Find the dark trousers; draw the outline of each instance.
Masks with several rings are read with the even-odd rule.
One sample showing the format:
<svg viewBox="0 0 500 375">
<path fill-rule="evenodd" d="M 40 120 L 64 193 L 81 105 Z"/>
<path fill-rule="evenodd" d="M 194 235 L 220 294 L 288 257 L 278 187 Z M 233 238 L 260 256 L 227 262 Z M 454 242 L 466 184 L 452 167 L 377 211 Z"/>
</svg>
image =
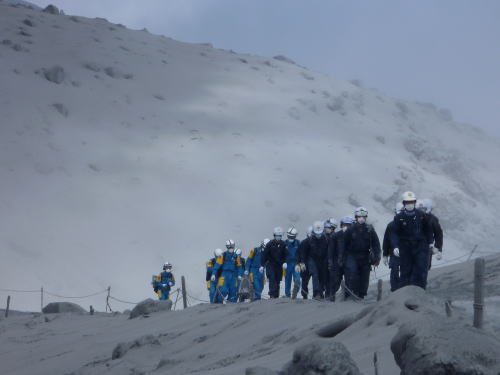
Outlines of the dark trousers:
<svg viewBox="0 0 500 375">
<path fill-rule="evenodd" d="M 336 263 L 338 262 L 336 261 L 335 260 L 333 267 L 329 270 L 330 298 L 333 299 L 335 295 L 340 288 L 341 282 L 344 275 L 344 268 Z"/>
<path fill-rule="evenodd" d="M 429 269 L 429 252 L 428 245 L 423 241 L 407 241 L 400 243 L 400 288 L 409 285 L 413 285 L 418 286 L 424 289 L 426 288 L 428 271 Z"/>
<path fill-rule="evenodd" d="M 400 288 L 400 258 L 393 255 L 391 255 L 389 259 L 390 277 L 391 292 L 393 292 Z"/>
<path fill-rule="evenodd" d="M 368 256 L 357 256 L 350 254 L 348 254 L 345 260 L 344 268 L 346 284 L 347 288 L 351 290 L 357 297 L 364 298 L 367 294 L 371 267 Z"/>
<path fill-rule="evenodd" d="M 326 267 L 325 262 L 321 262 L 310 257 L 308 261 L 307 267 L 312 278 L 313 288 L 313 297 L 318 297 L 323 298 L 323 293 L 325 289 L 326 273 L 327 268 Z"/>
<path fill-rule="evenodd" d="M 278 298 L 280 289 L 280 283 L 282 279 L 282 264 L 277 265 L 277 264 L 270 263 L 266 265 L 266 272 L 269 283 L 269 294 L 270 298 Z"/>
<path fill-rule="evenodd" d="M 311 278 L 311 275 L 308 269 L 305 270 L 305 271 L 301 273 L 301 294 L 304 299 L 307 299 L 308 297 L 308 285 Z"/>
</svg>

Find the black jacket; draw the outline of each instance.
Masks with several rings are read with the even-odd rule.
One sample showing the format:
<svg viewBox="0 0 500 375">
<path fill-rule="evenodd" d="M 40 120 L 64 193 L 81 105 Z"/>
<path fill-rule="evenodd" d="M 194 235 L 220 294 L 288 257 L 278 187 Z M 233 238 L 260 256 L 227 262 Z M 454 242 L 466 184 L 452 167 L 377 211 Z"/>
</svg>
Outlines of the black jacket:
<svg viewBox="0 0 500 375">
<path fill-rule="evenodd" d="M 363 224 L 355 223 L 345 232 L 344 241 L 344 251 L 346 255 L 349 254 L 353 255 L 359 258 L 369 259 L 371 264 L 378 264 L 381 256 L 381 251 L 379 239 L 373 227 L 368 224 Z"/>
<path fill-rule="evenodd" d="M 301 241 L 301 242 L 298 249 L 297 256 L 297 262 L 300 263 L 304 263 L 304 265 L 307 261 L 307 257 L 306 259 L 307 253 L 307 249 L 309 245 L 308 243 L 309 243 L 310 238 L 308 237 Z"/>
<path fill-rule="evenodd" d="M 391 234 L 394 230 L 394 225 L 395 227 L 394 221 L 391 221 L 387 226 L 385 232 L 383 240 L 383 247 L 382 245 L 383 251 L 383 256 L 388 256 L 393 255 L 393 249 L 394 249 L 391 244 Z"/>
<path fill-rule="evenodd" d="M 428 215 L 418 210 L 415 210 L 411 212 L 407 212 L 404 210 L 394 217 L 394 229 L 390 235 L 391 237 L 391 243 L 393 248 L 399 248 L 401 242 L 408 243 L 419 243 L 424 242 L 428 245 L 433 243 L 433 235 L 431 223 Z"/>
<path fill-rule="evenodd" d="M 303 249 L 303 255 L 306 262 L 311 258 L 317 262 L 326 262 L 327 258 L 328 247 L 328 243 L 327 238 L 323 235 L 319 238 L 312 235 L 308 240 L 306 244 Z"/>
<path fill-rule="evenodd" d="M 343 264 L 343 260 L 344 256 L 343 252 L 344 250 L 344 240 L 345 232 L 341 230 L 336 232 L 329 238 L 327 255 L 328 259 L 328 268 L 332 270 L 336 263 L 339 265 Z"/>
<path fill-rule="evenodd" d="M 286 262 L 287 254 L 287 244 L 282 240 L 272 239 L 266 246 L 263 252 L 262 257 L 262 265 L 264 266 L 268 263 L 275 265 L 281 265 Z"/>
<path fill-rule="evenodd" d="M 439 222 L 439 220 L 434 214 L 430 213 L 427 214 L 427 215 L 429 219 L 432 230 L 434 242 L 434 246 L 441 251 L 442 251 L 443 245 L 443 231 Z"/>
</svg>

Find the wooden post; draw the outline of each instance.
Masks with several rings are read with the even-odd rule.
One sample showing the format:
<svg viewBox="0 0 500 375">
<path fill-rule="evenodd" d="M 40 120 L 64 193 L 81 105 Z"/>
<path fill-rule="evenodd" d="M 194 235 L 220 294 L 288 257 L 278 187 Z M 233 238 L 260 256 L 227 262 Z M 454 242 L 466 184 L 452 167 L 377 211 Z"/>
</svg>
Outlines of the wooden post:
<svg viewBox="0 0 500 375">
<path fill-rule="evenodd" d="M 374 366 L 374 371 L 375 375 L 379 375 L 378 358 L 377 352 L 374 352 L 373 360 Z"/>
<path fill-rule="evenodd" d="M 451 301 L 450 300 L 446 300 L 448 301 L 445 301 L 445 309 L 447 317 L 451 317 L 452 315 Z"/>
<path fill-rule="evenodd" d="M 44 298 L 43 285 L 41 288 L 41 312 L 43 313 Z"/>
<path fill-rule="evenodd" d="M 380 301 L 382 298 L 382 294 L 383 282 L 380 278 L 378 281 L 377 288 L 377 301 Z"/>
<path fill-rule="evenodd" d="M 94 315 L 94 309 L 92 305 L 90 305 L 90 310 L 89 308 L 90 315 Z"/>
<path fill-rule="evenodd" d="M 484 280 L 485 266 L 485 262 L 483 258 L 477 258 L 475 261 L 474 286 L 474 320 L 473 324 L 475 328 L 482 329 L 483 327 L 484 300 Z"/>
<path fill-rule="evenodd" d="M 5 318 L 7 318 L 9 313 L 10 304 L 11 298 L 10 294 L 7 298 L 7 303 L 5 313 Z"/>
<path fill-rule="evenodd" d="M 112 312 L 112 311 L 111 307 L 109 303 L 110 295 L 110 291 L 111 287 L 109 285 L 107 289 L 106 306 L 106 311 L 107 313 L 109 307 L 109 311 Z"/>
<path fill-rule="evenodd" d="M 182 289 L 183 307 L 185 310 L 187 307 L 187 294 L 185 281 L 185 277 L 183 275 L 181 278 Z"/>
</svg>

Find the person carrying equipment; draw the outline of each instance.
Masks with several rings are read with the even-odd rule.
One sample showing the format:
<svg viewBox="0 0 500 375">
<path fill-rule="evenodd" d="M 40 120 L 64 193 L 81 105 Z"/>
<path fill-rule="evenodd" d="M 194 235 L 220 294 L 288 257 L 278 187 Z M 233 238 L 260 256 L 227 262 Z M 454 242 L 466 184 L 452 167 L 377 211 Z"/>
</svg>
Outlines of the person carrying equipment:
<svg viewBox="0 0 500 375">
<path fill-rule="evenodd" d="M 222 256 L 223 252 L 221 249 L 216 249 L 214 252 L 214 258 L 211 258 L 207 263 L 206 268 L 207 266 L 206 278 L 207 288 L 209 291 L 209 297 L 210 303 L 219 303 L 223 302 L 217 292 L 217 283 L 221 273 L 221 269 L 219 269 L 219 274 L 215 276 L 215 281 L 211 280 L 213 274 L 215 264 L 218 257 Z"/>
<path fill-rule="evenodd" d="M 330 301 L 335 302 L 335 296 L 340 287 L 342 279 L 344 275 L 344 267 L 343 269 L 344 256 L 343 252 L 344 248 L 344 239 L 345 231 L 352 226 L 354 220 L 352 217 L 344 216 L 340 222 L 341 230 L 334 233 L 328 243 L 328 265 L 330 288 Z"/>
<path fill-rule="evenodd" d="M 266 246 L 262 257 L 262 261 L 260 270 L 266 270 L 267 279 L 269 280 L 269 294 L 270 298 L 279 298 L 280 286 L 282 278 L 282 270 L 287 270 L 287 264 L 285 263 L 287 255 L 287 247 L 285 243 L 282 239 L 283 231 L 281 227 L 276 227 L 273 232 L 274 238 Z"/>
<path fill-rule="evenodd" d="M 432 203 L 430 199 L 423 199 L 420 203 L 420 208 L 419 205 L 419 201 L 417 201 L 417 207 L 427 214 L 430 224 L 432 228 L 433 238 L 433 242 L 434 246 L 430 249 L 429 254 L 429 270 L 431 269 L 432 261 L 432 256 L 435 255 L 438 261 L 442 259 L 443 239 L 443 231 L 438 219 L 432 212 L 433 207 Z"/>
<path fill-rule="evenodd" d="M 287 238 L 285 242 L 288 250 L 286 260 L 287 267 L 283 271 L 285 279 L 285 297 L 292 297 L 291 290 L 292 279 L 293 280 L 294 286 L 294 292 L 295 298 L 300 288 L 300 272 L 301 271 L 297 272 L 296 268 L 298 256 L 298 249 L 300 245 L 300 241 L 296 238 L 298 233 L 297 228 L 292 227 L 287 230 Z"/>
<path fill-rule="evenodd" d="M 327 267 L 327 259 L 328 243 L 326 238 L 323 233 L 324 231 L 324 225 L 323 221 L 316 221 L 313 226 L 312 234 L 303 250 L 303 259 L 305 262 L 307 269 L 311 275 L 313 286 L 313 298 L 319 300 L 323 299 L 324 295 Z"/>
<path fill-rule="evenodd" d="M 358 207 L 355 212 L 355 223 L 345 232 L 344 241 L 344 257 L 344 266 L 346 286 L 354 295 L 360 298 L 364 298 L 367 294 L 371 270 L 371 266 L 379 266 L 381 252 L 379 239 L 372 225 L 366 223 L 368 212 L 364 207 Z"/>
<path fill-rule="evenodd" d="M 261 245 L 251 250 L 246 262 L 245 271 L 245 276 L 248 276 L 251 283 L 252 283 L 254 291 L 254 296 L 255 300 L 260 300 L 264 286 L 264 270 L 262 267 L 262 257 L 265 247 L 269 243 L 270 239 L 264 239 L 261 243 Z"/>
<path fill-rule="evenodd" d="M 387 225 L 383 240 L 383 261 L 384 265 L 390 267 L 390 278 L 391 292 L 395 291 L 399 288 L 400 280 L 400 258 L 394 255 L 392 246 L 391 241 L 391 234 L 394 229 L 394 220 Z M 395 211 L 395 215 L 401 212 L 403 208 L 403 204 L 399 202 L 396 206 Z"/>
<path fill-rule="evenodd" d="M 400 287 L 411 285 L 419 286 L 424 289 L 426 288 L 429 265 L 429 253 L 432 249 L 434 240 L 431 225 L 428 216 L 424 213 L 416 208 L 416 195 L 409 191 L 404 193 L 402 201 L 404 208 L 401 212 L 394 217 L 394 229 L 391 234 L 391 240 L 394 255 L 400 258 Z"/>
<path fill-rule="evenodd" d="M 227 251 L 222 254 L 221 256 L 217 257 L 211 278 L 212 283 L 216 281 L 216 276 L 220 270 L 221 273 L 217 284 L 218 292 L 223 299 L 227 297 L 227 301 L 233 303 L 237 302 L 237 290 L 238 280 L 241 280 L 243 274 L 243 270 L 240 257 L 235 252 L 235 244 L 233 240 L 227 240 L 226 245 Z"/>
<path fill-rule="evenodd" d="M 308 299 L 308 285 L 311 278 L 309 271 L 306 266 L 307 261 L 306 256 L 307 249 L 309 245 L 310 238 L 312 235 L 313 227 L 309 226 L 306 231 L 306 237 L 300 244 L 298 251 L 298 263 L 296 266 L 296 272 L 300 272 L 301 278 L 301 294 L 304 299 Z"/>
<path fill-rule="evenodd" d="M 165 300 L 169 299 L 170 292 L 171 288 L 175 285 L 175 278 L 172 272 L 172 265 L 168 262 L 166 262 L 163 267 L 163 271 L 157 276 L 153 282 L 153 288 L 155 293 L 157 293 L 159 300 Z"/>
</svg>

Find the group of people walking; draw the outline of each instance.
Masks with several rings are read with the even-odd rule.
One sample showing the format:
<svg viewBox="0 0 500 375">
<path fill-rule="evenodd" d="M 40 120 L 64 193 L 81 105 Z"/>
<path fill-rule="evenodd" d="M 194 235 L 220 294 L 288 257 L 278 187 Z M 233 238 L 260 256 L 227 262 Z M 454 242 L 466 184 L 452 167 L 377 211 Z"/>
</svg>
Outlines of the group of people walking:
<svg viewBox="0 0 500 375">
<path fill-rule="evenodd" d="M 377 267 L 381 261 L 391 269 L 391 292 L 408 285 L 415 285 L 425 289 L 433 254 L 440 260 L 442 256 L 443 234 L 439 221 L 432 211 L 432 202 L 426 199 L 417 202 L 414 192 L 405 192 L 396 207 L 394 219 L 387 225 L 381 248 L 379 238 L 373 226 L 367 222 L 369 212 L 362 206 L 355 210 L 354 217 L 344 216 L 338 224 L 332 217 L 324 221 L 317 221 L 307 230 L 306 238 L 301 241 L 297 239 L 298 231 L 292 226 L 284 233 L 281 227 L 275 227 L 272 239 L 265 239 L 256 247 L 250 250 L 248 257 L 244 258 L 241 251 L 231 239 L 226 241 L 226 250 L 216 249 L 213 257 L 206 263 L 206 280 L 210 303 L 237 302 L 247 298 L 260 301 L 266 280 L 269 284 L 269 298 L 279 298 L 280 284 L 284 280 L 285 297 L 296 298 L 299 292 L 304 299 L 309 298 L 309 284 L 312 279 L 312 298 L 320 300 L 325 299 L 333 301 L 344 279 L 346 298 L 363 299 L 367 294 L 372 268 Z M 154 284 L 161 298 L 168 297 L 168 292 L 176 280 L 168 274 L 171 265 L 167 264 L 166 271 L 156 277 Z M 242 291 L 249 283 L 252 287 L 252 295 Z"/>
</svg>

